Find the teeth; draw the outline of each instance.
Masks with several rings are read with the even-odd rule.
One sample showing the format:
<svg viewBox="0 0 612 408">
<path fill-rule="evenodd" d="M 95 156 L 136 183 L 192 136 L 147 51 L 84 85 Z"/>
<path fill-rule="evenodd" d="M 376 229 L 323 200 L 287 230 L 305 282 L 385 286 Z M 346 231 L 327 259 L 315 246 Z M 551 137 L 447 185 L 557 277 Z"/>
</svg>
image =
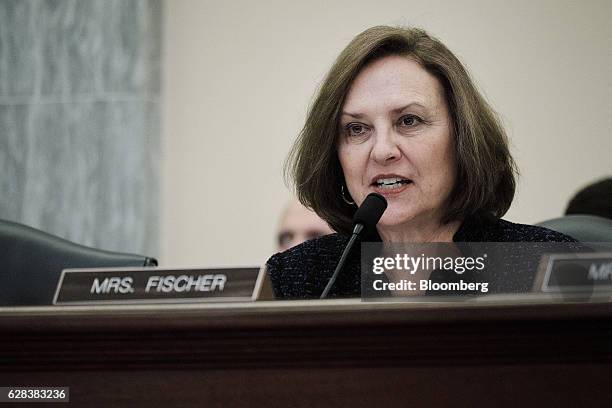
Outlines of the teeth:
<svg viewBox="0 0 612 408">
<path fill-rule="evenodd" d="M 383 184 L 378 186 L 379 188 L 384 189 L 391 189 L 398 188 L 403 185 L 401 182 L 395 182 L 397 183 L 387 184 Z"/>
<path fill-rule="evenodd" d="M 398 177 L 394 177 L 392 178 L 385 178 L 377 179 L 375 183 L 378 188 L 385 189 L 394 189 L 399 188 L 403 185 L 411 182 L 409 180 Z"/>
<path fill-rule="evenodd" d="M 403 181 L 407 181 L 407 180 L 398 177 L 394 178 L 376 179 L 376 184 L 385 186 L 386 185 L 393 185 L 399 183 L 400 183 Z"/>
<path fill-rule="evenodd" d="M 377 184 L 390 184 L 398 182 L 402 180 L 401 178 L 387 178 L 385 179 L 377 179 Z"/>
</svg>

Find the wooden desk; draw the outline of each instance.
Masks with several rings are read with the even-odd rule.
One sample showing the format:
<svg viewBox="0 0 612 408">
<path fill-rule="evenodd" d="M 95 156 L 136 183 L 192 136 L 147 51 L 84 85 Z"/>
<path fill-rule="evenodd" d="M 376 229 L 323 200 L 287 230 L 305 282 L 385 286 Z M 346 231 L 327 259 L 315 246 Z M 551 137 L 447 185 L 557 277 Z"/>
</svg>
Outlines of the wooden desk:
<svg viewBox="0 0 612 408">
<path fill-rule="evenodd" d="M 267 406 L 271 407 L 452 406 L 478 407 L 563 406 L 612 406 L 612 303 L 560 303 L 538 298 L 512 299 L 482 302 L 436 303 L 363 303 L 358 300 L 341 300 L 111 307 L 95 306 L 0 308 L 0 385 L 10 386 L 70 386 L 71 406 L 159 406 Z"/>
</svg>

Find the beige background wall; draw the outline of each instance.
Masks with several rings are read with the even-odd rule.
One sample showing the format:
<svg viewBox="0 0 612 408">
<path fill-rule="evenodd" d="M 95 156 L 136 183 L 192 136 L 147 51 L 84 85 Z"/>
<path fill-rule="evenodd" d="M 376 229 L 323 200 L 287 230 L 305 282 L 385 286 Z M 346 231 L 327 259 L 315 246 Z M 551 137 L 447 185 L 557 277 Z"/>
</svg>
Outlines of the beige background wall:
<svg viewBox="0 0 612 408">
<path fill-rule="evenodd" d="M 516 201 L 505 218 L 515 222 L 532 223 L 560 215 L 573 191 L 592 180 L 612 173 L 612 79 L 611 26 L 612 1 L 420 1 L 396 0 L 304 1 L 231 1 L 171 0 L 165 2 L 162 131 L 161 263 L 165 265 L 196 265 L 209 266 L 262 264 L 274 250 L 274 233 L 279 212 L 289 196 L 281 175 L 283 159 L 302 125 L 309 100 L 337 54 L 353 36 L 368 27 L 381 24 L 421 26 L 446 43 L 468 67 L 489 101 L 503 117 L 521 173 Z"/>
</svg>

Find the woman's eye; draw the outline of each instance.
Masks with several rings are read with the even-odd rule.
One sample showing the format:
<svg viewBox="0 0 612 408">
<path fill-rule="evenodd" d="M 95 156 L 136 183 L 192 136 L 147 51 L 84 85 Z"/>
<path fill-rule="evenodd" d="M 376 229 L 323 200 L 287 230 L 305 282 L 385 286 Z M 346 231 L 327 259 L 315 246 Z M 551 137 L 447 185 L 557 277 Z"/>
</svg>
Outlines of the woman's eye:
<svg viewBox="0 0 612 408">
<path fill-rule="evenodd" d="M 346 130 L 348 135 L 351 136 L 356 136 L 361 135 L 366 132 L 366 128 L 363 124 L 354 123 L 346 126 Z"/>
<path fill-rule="evenodd" d="M 403 116 L 400 120 L 400 126 L 409 127 L 413 127 L 422 122 L 422 120 L 416 116 L 410 115 L 405 115 L 407 116 Z"/>
</svg>

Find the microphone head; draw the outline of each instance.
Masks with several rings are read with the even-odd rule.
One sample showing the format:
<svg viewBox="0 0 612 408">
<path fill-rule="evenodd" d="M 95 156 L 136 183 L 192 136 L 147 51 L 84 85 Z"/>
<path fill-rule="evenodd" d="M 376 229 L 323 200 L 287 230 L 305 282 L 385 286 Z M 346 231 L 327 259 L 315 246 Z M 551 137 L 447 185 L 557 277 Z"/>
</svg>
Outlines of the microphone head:
<svg viewBox="0 0 612 408">
<path fill-rule="evenodd" d="M 379 221 L 387 207 L 387 201 L 383 196 L 377 193 L 370 193 L 365 199 L 362 204 L 355 213 L 353 218 L 354 224 L 362 224 L 367 229 L 373 229 Z"/>
</svg>

